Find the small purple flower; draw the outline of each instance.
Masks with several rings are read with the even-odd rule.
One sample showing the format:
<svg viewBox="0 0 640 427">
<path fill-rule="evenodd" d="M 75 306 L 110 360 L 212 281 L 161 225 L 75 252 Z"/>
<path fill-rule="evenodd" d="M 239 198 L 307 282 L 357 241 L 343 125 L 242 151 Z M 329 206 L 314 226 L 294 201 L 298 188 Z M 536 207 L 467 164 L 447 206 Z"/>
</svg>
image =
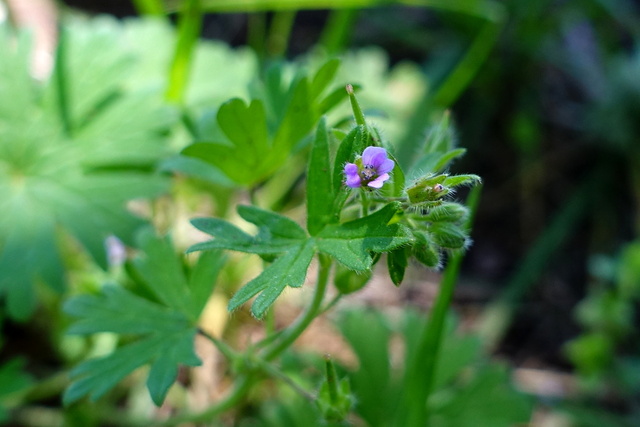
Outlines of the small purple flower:
<svg viewBox="0 0 640 427">
<path fill-rule="evenodd" d="M 394 161 L 387 158 L 387 154 L 385 148 L 370 146 L 365 149 L 361 158 L 357 159 L 355 163 L 346 163 L 344 170 L 346 178 L 345 184 L 352 188 L 358 188 L 362 186 L 366 186 L 378 189 L 390 178 L 389 173 L 394 167 Z"/>
</svg>

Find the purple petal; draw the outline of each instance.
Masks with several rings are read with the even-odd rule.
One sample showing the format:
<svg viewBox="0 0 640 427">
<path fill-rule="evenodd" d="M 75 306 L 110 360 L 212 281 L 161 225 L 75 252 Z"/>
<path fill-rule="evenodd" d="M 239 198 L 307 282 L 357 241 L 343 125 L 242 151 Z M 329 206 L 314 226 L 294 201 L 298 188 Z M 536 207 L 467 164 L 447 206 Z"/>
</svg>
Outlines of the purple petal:
<svg viewBox="0 0 640 427">
<path fill-rule="evenodd" d="M 385 181 L 386 181 L 390 178 L 389 174 L 385 173 L 386 174 L 381 175 L 374 180 L 368 183 L 368 186 L 374 188 L 378 189 L 382 187 Z"/>
<path fill-rule="evenodd" d="M 385 174 L 393 170 L 393 169 L 395 165 L 394 161 L 390 159 L 385 159 L 380 166 L 377 167 L 377 170 L 378 174 Z"/>
<path fill-rule="evenodd" d="M 384 148 L 378 147 L 368 146 L 364 151 L 362 157 L 362 161 L 364 165 L 371 165 L 377 170 L 380 165 L 387 159 L 386 151 Z"/>
<path fill-rule="evenodd" d="M 358 172 L 358 165 L 351 163 L 347 163 L 344 168 L 344 172 L 346 176 L 346 185 L 352 188 L 357 188 L 361 186 L 361 179 Z"/>
<path fill-rule="evenodd" d="M 344 173 L 348 176 L 353 175 L 357 175 L 358 173 L 358 167 L 356 164 L 352 163 L 347 163 L 344 168 Z"/>
</svg>

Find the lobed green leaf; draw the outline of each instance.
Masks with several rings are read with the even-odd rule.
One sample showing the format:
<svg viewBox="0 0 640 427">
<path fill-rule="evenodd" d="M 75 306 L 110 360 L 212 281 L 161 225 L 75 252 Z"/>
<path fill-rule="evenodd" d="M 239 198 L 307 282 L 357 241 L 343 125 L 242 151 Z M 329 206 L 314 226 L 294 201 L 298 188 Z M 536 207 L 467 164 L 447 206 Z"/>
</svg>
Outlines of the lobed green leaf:
<svg viewBox="0 0 640 427">
<path fill-rule="evenodd" d="M 338 225 L 328 225 L 316 236 L 316 243 L 319 251 L 332 256 L 348 268 L 361 271 L 368 270 L 372 265 L 372 253 L 388 252 L 411 241 L 411 236 L 407 228 L 400 224 L 388 224 L 395 214 L 399 207 L 399 203 L 391 203 L 371 215 Z"/>
<path fill-rule="evenodd" d="M 313 241 L 309 240 L 279 257 L 257 277 L 249 282 L 233 295 L 228 304 L 228 309 L 232 312 L 257 294 L 261 293 L 252 306 L 252 314 L 260 319 L 268 309 L 287 286 L 300 287 L 303 283 L 310 263 L 315 253 Z"/>
</svg>

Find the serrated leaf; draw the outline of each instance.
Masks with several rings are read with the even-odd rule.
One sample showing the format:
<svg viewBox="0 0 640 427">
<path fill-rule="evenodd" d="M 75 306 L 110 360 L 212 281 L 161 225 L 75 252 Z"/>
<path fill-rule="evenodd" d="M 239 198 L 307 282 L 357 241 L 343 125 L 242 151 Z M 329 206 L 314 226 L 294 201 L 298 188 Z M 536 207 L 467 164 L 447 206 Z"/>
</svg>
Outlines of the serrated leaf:
<svg viewBox="0 0 640 427">
<path fill-rule="evenodd" d="M 120 287 L 106 284 L 99 295 L 82 295 L 72 298 L 65 303 L 63 308 L 66 313 L 78 318 L 70 327 L 66 333 L 82 335 L 103 332 L 110 332 L 122 334 L 148 334 L 159 330 L 166 331 L 185 329 L 189 324 L 186 316 L 180 313 L 136 295 Z"/>
<path fill-rule="evenodd" d="M 272 241 L 279 240 L 289 240 L 298 241 L 307 237 L 305 231 L 294 221 L 285 216 L 253 206 L 247 205 L 239 205 L 237 209 L 239 215 L 245 220 L 254 224 L 258 227 L 258 234 L 256 237 L 259 242 L 268 240 Z"/>
<path fill-rule="evenodd" d="M 201 361 L 195 353 L 193 347 L 196 331 L 192 329 L 191 333 L 182 334 L 166 351 L 160 353 L 152 364 L 149 373 L 147 381 L 147 386 L 153 401 L 157 406 L 161 406 L 171 385 L 174 383 L 177 377 L 179 365 L 196 366 L 200 365 Z"/>
<path fill-rule="evenodd" d="M 191 270 L 188 279 L 188 284 L 191 296 L 191 313 L 198 317 L 207 303 L 211 295 L 219 274 L 226 261 L 226 259 L 220 251 L 209 251 L 201 253 L 196 264 Z"/>
<path fill-rule="evenodd" d="M 391 203 L 371 215 L 338 225 L 328 225 L 317 235 L 316 239 L 318 250 L 331 256 L 350 269 L 361 271 L 368 270 L 372 265 L 371 253 L 387 252 L 409 242 L 411 238 L 409 231 L 401 224 L 388 224 L 400 206 L 396 203 Z"/>
<path fill-rule="evenodd" d="M 146 229 L 138 235 L 138 244 L 143 252 L 132 262 L 135 268 L 144 280 L 146 285 L 163 304 L 174 309 L 179 312 L 190 314 L 190 292 L 181 262 L 176 256 L 169 237 L 157 238 L 152 229 Z"/>
<path fill-rule="evenodd" d="M 242 206 L 238 206 L 238 212 L 242 218 L 258 226 L 258 232 L 256 236 L 250 236 L 228 222 L 217 218 L 198 218 L 191 221 L 194 226 L 200 230 L 215 237 L 213 240 L 197 244 L 190 247 L 187 252 L 215 249 L 226 249 L 263 255 L 278 254 L 297 246 L 307 238 L 306 233 L 297 223 L 284 216 L 252 206 Z"/>
<path fill-rule="evenodd" d="M 233 311 L 257 294 L 261 293 L 252 305 L 252 314 L 260 319 L 268 309 L 287 286 L 294 287 L 300 287 L 303 283 L 310 263 L 315 253 L 313 241 L 309 240 L 290 250 L 278 258 L 257 277 L 248 283 L 235 293 L 229 302 L 228 309 Z"/>
<path fill-rule="evenodd" d="M 330 163 L 329 140 L 329 136 L 326 126 L 326 120 L 322 119 L 317 127 L 316 136 L 312 147 L 307 177 L 307 228 L 310 235 L 314 236 L 327 224 L 332 220 L 333 203 L 335 199 L 332 184 L 332 171 Z"/>
<path fill-rule="evenodd" d="M 178 350 L 178 348 L 190 343 L 192 348 L 196 329 L 192 327 L 187 329 L 177 331 L 159 332 L 117 349 L 108 356 L 89 360 L 81 364 L 70 373 L 74 382 L 64 391 L 63 402 L 68 405 L 88 395 L 92 401 L 96 401 L 128 375 L 141 366 L 159 359 L 166 358 L 167 354 L 178 353 L 178 357 L 172 361 L 189 366 L 199 366 L 200 361 L 193 351 Z M 175 380 L 175 367 L 161 363 L 149 375 L 160 376 L 150 380 L 156 398 L 165 395 L 168 388 Z M 169 384 L 166 378 L 173 375 L 173 380 Z"/>
</svg>

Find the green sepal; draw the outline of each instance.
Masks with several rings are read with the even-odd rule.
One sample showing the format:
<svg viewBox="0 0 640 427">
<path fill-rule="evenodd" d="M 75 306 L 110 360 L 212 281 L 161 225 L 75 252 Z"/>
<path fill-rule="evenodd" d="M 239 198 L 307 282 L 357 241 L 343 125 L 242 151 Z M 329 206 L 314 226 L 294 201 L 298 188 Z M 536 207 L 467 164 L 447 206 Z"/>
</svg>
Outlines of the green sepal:
<svg viewBox="0 0 640 427">
<path fill-rule="evenodd" d="M 415 241 L 414 245 L 412 247 L 412 255 L 422 264 L 430 268 L 436 269 L 441 266 L 441 255 L 439 250 L 433 243 L 428 233 L 417 230 L 412 230 Z"/>
<path fill-rule="evenodd" d="M 458 226 L 452 223 L 442 222 L 437 223 L 433 223 L 429 229 L 434 243 L 442 248 L 451 249 L 460 249 L 465 248 L 468 244 L 468 238 L 466 233 Z"/>
<path fill-rule="evenodd" d="M 434 222 L 461 222 L 468 216 L 469 212 L 468 208 L 458 203 L 444 203 L 429 210 L 428 214 L 421 218 Z"/>
</svg>

